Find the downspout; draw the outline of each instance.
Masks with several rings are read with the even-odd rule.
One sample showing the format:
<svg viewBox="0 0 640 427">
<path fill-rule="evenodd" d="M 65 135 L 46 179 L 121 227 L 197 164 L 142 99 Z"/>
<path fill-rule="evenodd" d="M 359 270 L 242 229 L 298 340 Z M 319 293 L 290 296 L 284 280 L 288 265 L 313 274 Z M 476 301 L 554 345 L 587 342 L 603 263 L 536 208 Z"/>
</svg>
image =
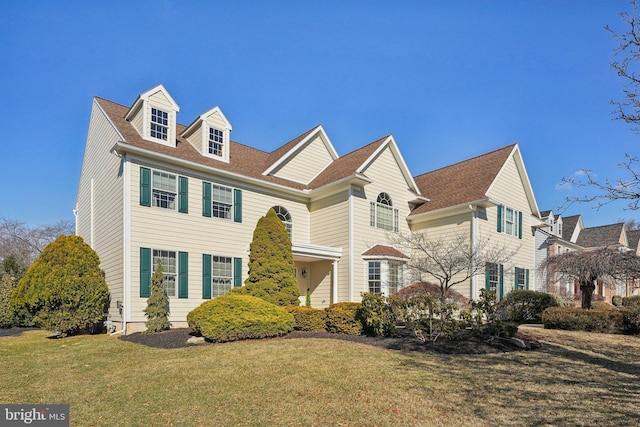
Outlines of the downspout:
<svg viewBox="0 0 640 427">
<path fill-rule="evenodd" d="M 471 247 L 474 252 L 477 248 L 477 232 L 478 234 L 477 226 L 478 228 L 477 219 L 477 205 L 469 205 L 470 210 L 472 211 L 471 230 Z M 473 274 L 471 277 L 471 284 L 470 295 L 472 300 L 477 300 L 478 296 L 477 281 L 477 275 Z M 472 260 L 471 271 L 475 271 L 476 267 L 475 262 L 475 256 Z"/>
</svg>

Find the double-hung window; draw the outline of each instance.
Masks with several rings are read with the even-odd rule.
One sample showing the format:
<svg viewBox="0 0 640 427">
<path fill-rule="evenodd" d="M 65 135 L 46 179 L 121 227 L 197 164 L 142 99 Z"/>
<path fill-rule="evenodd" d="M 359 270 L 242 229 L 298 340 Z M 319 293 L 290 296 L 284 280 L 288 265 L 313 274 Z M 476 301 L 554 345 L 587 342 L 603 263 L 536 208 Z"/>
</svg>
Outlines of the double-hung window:
<svg viewBox="0 0 640 427">
<path fill-rule="evenodd" d="M 164 275 L 164 286 L 167 296 L 172 297 L 176 297 L 176 285 L 177 263 L 176 251 L 161 250 L 153 249 L 153 270 L 154 272 L 159 262 L 162 262 L 162 271 Z"/>
<path fill-rule="evenodd" d="M 495 292 L 498 299 L 502 299 L 504 294 L 503 277 L 503 265 L 494 263 L 486 263 L 485 268 L 485 290 Z"/>
<path fill-rule="evenodd" d="M 399 214 L 398 209 L 393 207 L 391 198 L 388 194 L 383 192 L 378 195 L 376 202 L 370 202 L 370 225 L 373 227 L 385 230 L 398 232 Z"/>
<path fill-rule="evenodd" d="M 368 264 L 368 276 L 369 292 L 376 294 L 380 294 L 382 289 L 381 272 L 381 261 L 370 261 Z"/>
<path fill-rule="evenodd" d="M 175 210 L 176 196 L 177 194 L 176 175 L 157 171 L 153 171 L 152 188 L 152 194 L 153 206 L 158 207 Z"/>
<path fill-rule="evenodd" d="M 168 113 L 159 109 L 153 108 L 152 107 L 151 111 L 150 136 L 154 138 L 161 139 L 166 141 L 168 138 Z"/>
<path fill-rule="evenodd" d="M 529 270 L 527 269 L 515 267 L 515 277 L 514 290 L 524 290 L 528 289 L 529 285 Z"/>
<path fill-rule="evenodd" d="M 242 191 L 239 189 L 235 189 L 225 186 L 207 182 L 203 182 L 203 216 L 232 220 L 238 223 L 242 223 Z"/>
<path fill-rule="evenodd" d="M 506 206 L 500 205 L 498 207 L 498 224 L 497 231 L 520 238 L 522 238 L 522 212 Z"/>
<path fill-rule="evenodd" d="M 213 155 L 221 157 L 223 156 L 224 136 L 224 132 L 218 129 L 209 127 L 209 143 L 208 150 L 209 154 L 213 154 Z"/>
<path fill-rule="evenodd" d="M 387 296 L 392 295 L 404 287 L 404 267 L 405 263 L 398 261 L 385 259 L 385 260 L 368 261 L 368 291 L 377 294 L 383 294 Z"/>
<path fill-rule="evenodd" d="M 232 271 L 232 257 L 212 256 L 212 296 L 214 297 L 224 295 L 231 289 L 233 276 Z"/>
<path fill-rule="evenodd" d="M 233 204 L 233 193 L 231 188 L 213 184 L 212 187 L 212 216 L 218 218 L 231 219 L 231 211 Z"/>
</svg>

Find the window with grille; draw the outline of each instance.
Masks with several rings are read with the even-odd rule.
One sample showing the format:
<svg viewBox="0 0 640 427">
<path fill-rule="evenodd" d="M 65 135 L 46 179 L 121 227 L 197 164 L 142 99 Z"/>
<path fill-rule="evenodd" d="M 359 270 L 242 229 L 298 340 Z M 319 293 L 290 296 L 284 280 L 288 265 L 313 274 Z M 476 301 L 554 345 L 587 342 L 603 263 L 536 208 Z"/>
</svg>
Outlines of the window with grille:
<svg viewBox="0 0 640 427">
<path fill-rule="evenodd" d="M 373 227 L 385 230 L 394 231 L 398 232 L 398 222 L 399 216 L 398 209 L 393 207 L 391 198 L 388 194 L 383 192 L 378 195 L 376 202 L 371 202 L 370 207 L 370 225 Z"/>
<path fill-rule="evenodd" d="M 153 108 L 151 110 L 151 116 L 150 133 L 151 137 L 164 140 L 166 141 L 168 138 L 168 113 L 159 109 Z"/>
</svg>

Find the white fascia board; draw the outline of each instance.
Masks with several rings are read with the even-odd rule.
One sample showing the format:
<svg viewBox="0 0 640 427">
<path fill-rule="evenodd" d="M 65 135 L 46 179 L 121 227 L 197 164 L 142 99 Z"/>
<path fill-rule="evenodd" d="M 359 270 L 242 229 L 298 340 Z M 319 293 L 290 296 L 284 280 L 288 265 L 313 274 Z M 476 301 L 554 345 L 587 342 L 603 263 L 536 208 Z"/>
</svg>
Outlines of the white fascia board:
<svg viewBox="0 0 640 427">
<path fill-rule="evenodd" d="M 404 159 L 392 135 L 391 135 L 368 157 L 356 171 L 358 173 L 363 173 L 380 154 L 385 148 L 390 147 L 394 156 L 394 157 L 400 166 L 401 171 L 409 187 L 409 189 L 418 195 L 421 195 L 420 191 L 414 180 Z"/>
<path fill-rule="evenodd" d="M 280 184 L 270 183 L 244 175 L 215 168 L 198 163 L 181 159 L 130 145 L 120 141 L 115 148 L 116 152 L 120 154 L 125 153 L 130 153 L 145 158 L 157 160 L 166 163 L 176 165 L 180 167 L 198 171 L 210 174 L 220 175 L 230 180 L 244 182 L 257 187 L 266 188 L 292 196 L 304 203 L 309 202 L 309 190 L 299 190 L 290 188 Z"/>
<path fill-rule="evenodd" d="M 318 134 L 319 134 L 324 144 L 334 161 L 339 157 L 336 151 L 323 128 L 320 124 L 313 131 L 281 157 L 262 173 L 265 175 L 269 175 L 280 167 L 284 163 L 292 157 L 296 151 L 302 147 Z"/>
<path fill-rule="evenodd" d="M 124 137 L 117 127 L 110 118 L 109 116 L 104 110 L 94 97 L 94 105 L 98 107 L 98 108 L 102 113 L 113 129 L 118 135 L 118 138 L 123 141 L 126 139 Z"/>
<path fill-rule="evenodd" d="M 321 198 L 331 194 L 348 188 L 352 185 L 359 185 L 363 186 L 372 183 L 372 180 L 362 175 L 358 174 L 351 175 L 313 190 L 308 190 L 309 196 L 315 199 Z"/>
</svg>

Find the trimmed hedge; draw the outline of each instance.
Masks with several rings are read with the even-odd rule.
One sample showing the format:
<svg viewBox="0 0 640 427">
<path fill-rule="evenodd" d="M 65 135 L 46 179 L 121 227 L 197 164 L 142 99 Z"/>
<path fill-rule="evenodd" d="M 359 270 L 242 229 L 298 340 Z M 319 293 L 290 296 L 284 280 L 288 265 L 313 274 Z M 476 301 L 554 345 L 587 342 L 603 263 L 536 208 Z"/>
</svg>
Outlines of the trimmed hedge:
<svg viewBox="0 0 640 427">
<path fill-rule="evenodd" d="M 624 332 L 630 334 L 640 334 L 640 306 L 634 306 L 630 307 L 623 312 L 623 322 Z"/>
<path fill-rule="evenodd" d="M 285 309 L 253 296 L 228 294 L 205 302 L 187 314 L 187 320 L 189 327 L 209 340 L 215 342 L 223 342 L 247 339 L 254 339 L 284 335 L 294 329 L 295 321 L 294 316 Z"/>
<path fill-rule="evenodd" d="M 513 290 L 500 302 L 500 306 L 504 312 L 506 319 L 518 323 L 541 323 L 542 319 L 542 314 L 548 307 L 556 307 L 560 305 L 558 298 L 551 294 L 530 290 Z"/>
<path fill-rule="evenodd" d="M 542 321 L 545 328 L 550 329 L 577 330 L 604 333 L 620 333 L 623 328 L 623 312 L 619 310 L 587 310 L 580 308 L 558 307 L 553 307 L 545 310 L 542 315 Z"/>
<path fill-rule="evenodd" d="M 362 323 L 356 319 L 356 311 L 361 305 L 360 303 L 350 302 L 341 302 L 339 303 L 335 303 L 324 309 L 326 318 L 326 328 L 328 332 L 335 333 L 339 333 L 353 335 L 360 335 L 362 332 Z"/>
<path fill-rule="evenodd" d="M 622 298 L 622 305 L 625 307 L 640 307 L 640 295 L 633 295 L 635 296 L 630 296 Z"/>
<path fill-rule="evenodd" d="M 315 332 L 320 331 L 324 331 L 326 327 L 325 313 L 324 311 L 305 306 L 286 306 L 285 309 L 295 317 L 295 325 L 294 329 L 304 331 L 310 331 Z"/>
</svg>

